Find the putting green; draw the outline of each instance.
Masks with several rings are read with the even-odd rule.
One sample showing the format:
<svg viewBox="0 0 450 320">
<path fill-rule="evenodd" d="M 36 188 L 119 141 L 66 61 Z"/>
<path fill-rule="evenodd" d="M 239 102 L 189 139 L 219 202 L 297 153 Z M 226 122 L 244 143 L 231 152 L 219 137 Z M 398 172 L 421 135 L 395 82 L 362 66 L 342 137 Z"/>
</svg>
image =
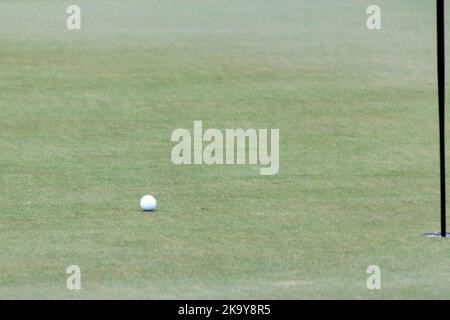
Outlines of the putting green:
<svg viewBox="0 0 450 320">
<path fill-rule="evenodd" d="M 66 30 L 66 1 L 0 1 L 0 298 L 154 298 L 247 298 L 251 299 L 358 298 L 448 298 L 450 283 L 450 241 L 424 238 L 423 232 L 439 231 L 439 203 L 435 9 L 433 1 L 381 0 L 382 30 L 369 31 L 366 26 L 368 1 L 247 0 L 95 1 L 80 0 L 82 28 L 77 31 Z M 280 130 L 280 165 L 278 175 L 260 176 L 258 165 L 173 165 L 171 133 L 177 128 L 192 128 L 195 120 L 201 120 L 206 128 L 276 128 Z M 81 291 L 66 289 L 66 267 L 77 264 L 81 270 Z M 372 264 L 381 268 L 381 290 L 367 290 L 367 269 Z M 139 206 L 140 196 L 155 192 L 159 207 L 155 213 L 143 213 Z"/>
</svg>

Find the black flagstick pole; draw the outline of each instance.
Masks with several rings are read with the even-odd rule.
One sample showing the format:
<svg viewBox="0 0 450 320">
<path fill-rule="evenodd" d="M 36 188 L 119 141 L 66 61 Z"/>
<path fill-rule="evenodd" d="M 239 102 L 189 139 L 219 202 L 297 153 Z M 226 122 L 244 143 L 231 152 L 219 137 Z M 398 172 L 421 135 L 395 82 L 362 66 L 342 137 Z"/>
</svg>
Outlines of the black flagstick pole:
<svg viewBox="0 0 450 320">
<path fill-rule="evenodd" d="M 445 77 L 445 49 L 444 4 L 444 0 L 437 0 L 437 41 L 438 81 L 439 118 L 440 151 L 440 174 L 441 196 L 441 237 L 446 237 L 446 186 L 445 153 Z"/>
<path fill-rule="evenodd" d="M 438 85 L 439 122 L 439 134 L 440 156 L 440 191 L 441 199 L 440 197 L 441 207 L 441 230 L 439 234 L 431 233 L 425 235 L 429 237 L 448 237 L 450 234 L 446 234 L 446 180 L 445 157 L 445 41 L 444 4 L 444 0 L 436 0 L 437 8 L 437 63 Z"/>
</svg>

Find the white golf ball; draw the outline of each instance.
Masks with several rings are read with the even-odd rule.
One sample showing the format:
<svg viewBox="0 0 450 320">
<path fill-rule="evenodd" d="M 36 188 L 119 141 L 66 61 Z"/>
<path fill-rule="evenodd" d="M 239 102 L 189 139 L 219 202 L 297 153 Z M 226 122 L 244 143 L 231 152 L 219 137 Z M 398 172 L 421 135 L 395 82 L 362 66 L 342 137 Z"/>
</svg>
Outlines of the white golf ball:
<svg viewBox="0 0 450 320">
<path fill-rule="evenodd" d="M 157 203 L 156 199 L 152 196 L 150 195 L 146 195 L 141 198 L 140 203 L 141 208 L 145 211 L 152 211 L 156 209 Z"/>
</svg>

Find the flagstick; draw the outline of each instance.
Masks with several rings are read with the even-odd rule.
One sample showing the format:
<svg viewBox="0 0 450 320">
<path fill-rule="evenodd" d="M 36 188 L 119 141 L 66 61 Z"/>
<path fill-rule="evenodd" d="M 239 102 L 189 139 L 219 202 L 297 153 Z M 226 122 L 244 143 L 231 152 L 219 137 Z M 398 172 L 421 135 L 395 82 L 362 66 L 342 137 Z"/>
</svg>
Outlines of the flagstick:
<svg viewBox="0 0 450 320">
<path fill-rule="evenodd" d="M 444 0 L 437 0 L 437 43 L 438 77 L 439 114 L 440 149 L 440 169 L 441 201 L 441 237 L 446 237 L 446 182 L 445 175 L 446 177 L 445 162 L 445 89 L 445 43 L 444 10 Z"/>
<path fill-rule="evenodd" d="M 440 188 L 441 200 L 440 198 L 441 206 L 441 230 L 440 234 L 432 233 L 425 234 L 429 237 L 447 237 L 450 235 L 446 233 L 446 180 L 445 157 L 445 43 L 444 0 L 437 0 L 437 63 L 438 85 L 439 120 L 439 134 L 440 156 Z"/>
</svg>

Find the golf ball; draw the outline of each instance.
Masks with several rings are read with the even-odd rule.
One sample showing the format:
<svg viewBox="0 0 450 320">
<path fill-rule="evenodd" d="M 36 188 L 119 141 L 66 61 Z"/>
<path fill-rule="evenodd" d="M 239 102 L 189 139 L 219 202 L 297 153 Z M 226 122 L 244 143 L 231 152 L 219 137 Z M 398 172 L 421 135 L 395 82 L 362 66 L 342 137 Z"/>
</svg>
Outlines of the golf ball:
<svg viewBox="0 0 450 320">
<path fill-rule="evenodd" d="M 140 203 L 141 208 L 145 211 L 152 211 L 156 209 L 157 203 L 156 199 L 152 196 L 150 195 L 146 195 L 141 198 Z"/>
</svg>

